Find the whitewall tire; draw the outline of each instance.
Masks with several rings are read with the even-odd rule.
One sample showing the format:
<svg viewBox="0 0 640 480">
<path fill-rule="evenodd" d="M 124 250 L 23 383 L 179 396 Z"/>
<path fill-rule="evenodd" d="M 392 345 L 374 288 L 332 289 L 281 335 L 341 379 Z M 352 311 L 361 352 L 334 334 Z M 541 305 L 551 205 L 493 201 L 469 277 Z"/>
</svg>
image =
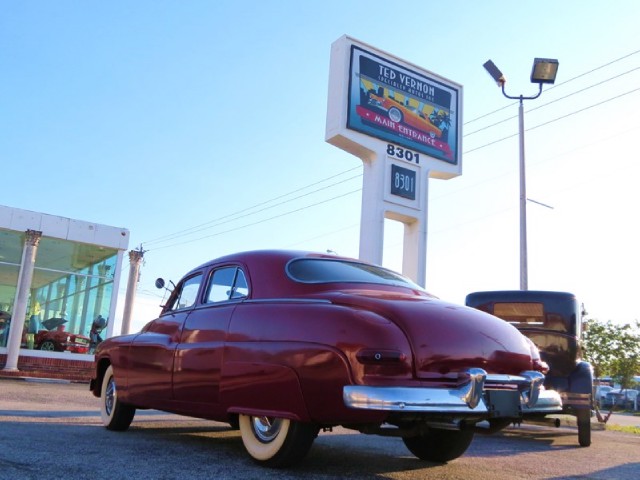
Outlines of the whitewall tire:
<svg viewBox="0 0 640 480">
<path fill-rule="evenodd" d="M 282 467 L 289 466 L 301 460 L 308 452 L 318 432 L 318 428 L 312 424 L 303 423 L 281 418 L 259 416 L 239 415 L 239 426 L 243 443 L 247 451 L 254 461 L 260 464 L 271 467 Z"/>
<path fill-rule="evenodd" d="M 135 414 L 135 408 L 131 406 L 122 403 L 118 396 L 118 389 L 113 372 L 112 366 L 108 366 L 102 381 L 101 394 L 100 398 L 101 402 L 101 415 L 102 421 L 105 427 L 110 430 L 122 431 L 127 429 L 130 425 Z"/>
</svg>

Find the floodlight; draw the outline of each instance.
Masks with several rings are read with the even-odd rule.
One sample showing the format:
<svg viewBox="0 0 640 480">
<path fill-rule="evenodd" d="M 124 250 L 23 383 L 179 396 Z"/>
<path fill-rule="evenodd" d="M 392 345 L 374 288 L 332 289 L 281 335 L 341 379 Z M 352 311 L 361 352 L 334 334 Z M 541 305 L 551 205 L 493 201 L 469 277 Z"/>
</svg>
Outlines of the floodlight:
<svg viewBox="0 0 640 480">
<path fill-rule="evenodd" d="M 503 86 L 506 81 L 506 79 L 502 73 L 496 65 L 491 61 L 493 60 L 489 60 L 483 64 L 485 69 L 491 76 L 496 82 L 499 86 Z"/>
<path fill-rule="evenodd" d="M 531 75 L 531 83 L 548 84 L 554 84 L 559 64 L 558 60 L 554 59 L 536 58 L 535 57 Z"/>
</svg>

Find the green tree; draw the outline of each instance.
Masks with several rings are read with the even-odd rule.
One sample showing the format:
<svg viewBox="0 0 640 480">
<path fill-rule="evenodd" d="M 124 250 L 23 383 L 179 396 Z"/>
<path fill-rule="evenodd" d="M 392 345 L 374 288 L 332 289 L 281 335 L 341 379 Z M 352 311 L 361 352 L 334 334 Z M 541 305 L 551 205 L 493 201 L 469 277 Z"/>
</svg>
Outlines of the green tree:
<svg viewBox="0 0 640 480">
<path fill-rule="evenodd" d="M 620 384 L 623 389 L 631 388 L 635 384 L 634 376 L 640 372 L 640 337 L 639 330 L 640 324 L 636 323 L 635 328 L 628 324 L 620 327 L 619 335 L 616 346 L 617 352 L 612 364 L 612 376 Z"/>
<path fill-rule="evenodd" d="M 611 366 L 615 357 L 615 350 L 613 344 L 613 339 L 615 336 L 615 328 L 611 322 L 604 323 L 594 319 L 587 319 L 584 324 L 584 331 L 582 344 L 584 357 L 592 366 L 594 370 L 594 376 L 596 379 L 610 374 Z"/>
<path fill-rule="evenodd" d="M 603 322 L 591 319 L 585 322 L 585 332 L 583 338 L 584 358 L 590 362 L 594 369 L 594 374 L 596 378 L 609 375 L 624 388 L 629 388 L 633 383 L 633 377 L 640 372 L 640 323 L 636 321 L 635 325 L 625 324 L 615 324 L 611 321 Z"/>
</svg>

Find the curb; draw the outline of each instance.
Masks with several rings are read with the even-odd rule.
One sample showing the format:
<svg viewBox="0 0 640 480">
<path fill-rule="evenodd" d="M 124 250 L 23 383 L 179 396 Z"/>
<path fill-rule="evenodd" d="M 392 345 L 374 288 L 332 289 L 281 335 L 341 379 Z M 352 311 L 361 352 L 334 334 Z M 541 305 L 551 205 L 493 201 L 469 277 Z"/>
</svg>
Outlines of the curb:
<svg viewBox="0 0 640 480">
<path fill-rule="evenodd" d="M 17 376 L 0 376 L 0 381 L 5 380 L 16 380 L 28 382 L 39 383 L 48 383 L 67 384 L 74 383 L 70 380 L 64 379 L 45 378 L 39 377 Z"/>
</svg>

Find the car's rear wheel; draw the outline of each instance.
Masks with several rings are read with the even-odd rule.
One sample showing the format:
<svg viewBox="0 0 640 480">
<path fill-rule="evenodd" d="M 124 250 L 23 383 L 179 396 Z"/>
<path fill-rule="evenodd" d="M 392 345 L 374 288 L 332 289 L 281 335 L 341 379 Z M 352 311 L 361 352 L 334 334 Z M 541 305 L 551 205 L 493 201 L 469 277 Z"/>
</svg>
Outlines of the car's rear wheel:
<svg viewBox="0 0 640 480">
<path fill-rule="evenodd" d="M 473 440 L 474 432 L 471 430 L 455 430 L 429 429 L 427 432 L 417 436 L 407 437 L 402 438 L 409 451 L 421 460 L 444 463 L 459 457 L 465 452 Z"/>
<path fill-rule="evenodd" d="M 591 443 L 591 424 L 590 418 L 591 414 L 590 410 L 577 410 L 576 412 L 578 431 L 578 435 L 579 445 L 583 447 L 588 447 Z"/>
<path fill-rule="evenodd" d="M 54 351 L 55 349 L 55 344 L 54 342 L 50 340 L 45 340 L 40 346 L 40 350 L 47 351 Z"/>
<path fill-rule="evenodd" d="M 122 403 L 118 396 L 118 389 L 113 372 L 112 366 L 109 366 L 106 371 L 102 382 L 101 395 L 101 417 L 104 425 L 107 429 L 117 431 L 124 431 L 130 426 L 135 414 L 135 408 L 129 405 Z"/>
<path fill-rule="evenodd" d="M 247 451 L 254 461 L 265 466 L 278 468 L 289 466 L 301 460 L 308 452 L 318 432 L 318 427 L 312 424 L 298 422 L 287 419 L 259 416 L 239 415 L 239 426 L 243 443 Z"/>
</svg>

